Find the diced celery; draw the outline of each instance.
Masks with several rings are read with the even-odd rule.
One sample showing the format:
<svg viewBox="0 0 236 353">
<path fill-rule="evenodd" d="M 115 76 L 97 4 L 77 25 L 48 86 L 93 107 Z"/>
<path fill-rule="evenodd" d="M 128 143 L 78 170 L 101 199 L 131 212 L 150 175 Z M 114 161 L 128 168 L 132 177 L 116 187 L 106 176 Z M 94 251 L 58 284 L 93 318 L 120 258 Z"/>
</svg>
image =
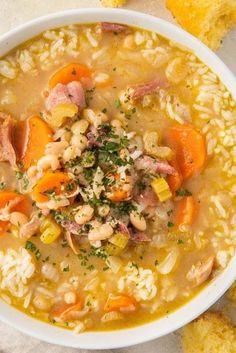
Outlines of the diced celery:
<svg viewBox="0 0 236 353">
<path fill-rule="evenodd" d="M 123 250 L 122 248 L 115 245 L 111 243 L 108 243 L 105 247 L 105 249 L 108 254 L 108 255 L 113 256 L 117 256 L 119 255 L 123 252 L 124 248 Z"/>
<path fill-rule="evenodd" d="M 123 249 L 127 246 L 128 242 L 128 237 L 127 235 L 120 232 L 116 233 L 109 239 L 109 241 L 110 243 L 122 249 Z"/>
<path fill-rule="evenodd" d="M 165 201 L 171 198 L 172 197 L 172 193 L 171 192 L 168 184 L 164 178 L 155 178 L 151 183 L 151 185 L 154 191 L 158 197 L 161 202 Z"/>
<path fill-rule="evenodd" d="M 76 104 L 70 103 L 63 103 L 56 105 L 51 111 L 51 116 L 48 117 L 48 120 L 51 125 L 56 128 L 60 127 L 64 122 L 67 117 L 73 117 L 78 112 L 78 108 Z"/>
<path fill-rule="evenodd" d="M 42 223 L 40 227 L 40 230 L 42 233 L 40 237 L 40 240 L 45 244 L 49 244 L 55 241 L 60 235 L 62 231 L 60 226 L 53 220 L 50 218 L 46 218 Z"/>
</svg>

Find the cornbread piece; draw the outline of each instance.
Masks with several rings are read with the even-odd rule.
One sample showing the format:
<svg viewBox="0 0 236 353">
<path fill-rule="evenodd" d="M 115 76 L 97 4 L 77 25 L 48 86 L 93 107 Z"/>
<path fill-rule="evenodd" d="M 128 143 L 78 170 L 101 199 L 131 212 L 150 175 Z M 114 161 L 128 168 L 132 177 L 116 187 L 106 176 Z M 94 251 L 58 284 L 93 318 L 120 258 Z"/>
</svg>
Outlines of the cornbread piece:
<svg viewBox="0 0 236 353">
<path fill-rule="evenodd" d="M 236 283 L 235 281 L 228 291 L 227 294 L 228 299 L 232 301 L 235 306 L 236 304 Z"/>
<path fill-rule="evenodd" d="M 204 42 L 207 45 L 214 50 L 218 49 L 222 41 L 223 37 L 232 26 L 236 24 L 236 0 L 198 0 L 200 1 L 192 0 L 166 0 L 166 5 L 181 26 Z"/>
<path fill-rule="evenodd" d="M 126 2 L 126 0 L 100 0 L 101 5 L 105 7 L 119 7 L 123 6 Z"/>
<path fill-rule="evenodd" d="M 226 317 L 219 313 L 215 312 L 207 312 L 194 321 L 183 328 L 182 335 L 182 346 L 184 353 L 236 353 L 236 329 L 230 322 Z"/>
</svg>

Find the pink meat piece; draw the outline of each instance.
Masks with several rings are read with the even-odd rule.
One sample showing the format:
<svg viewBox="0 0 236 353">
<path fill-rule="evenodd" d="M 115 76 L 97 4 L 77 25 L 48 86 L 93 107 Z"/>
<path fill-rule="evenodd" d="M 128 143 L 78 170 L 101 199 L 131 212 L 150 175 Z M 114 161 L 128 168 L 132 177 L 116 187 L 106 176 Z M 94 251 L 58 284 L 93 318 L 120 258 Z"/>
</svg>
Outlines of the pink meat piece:
<svg viewBox="0 0 236 353">
<path fill-rule="evenodd" d="M 158 173 L 170 175 L 174 175 L 176 174 L 176 170 L 171 166 L 169 165 L 167 161 L 154 159 L 153 158 L 146 155 L 141 156 L 143 157 L 138 158 L 135 162 L 135 166 L 137 170 L 141 170 L 148 171 L 155 173 Z"/>
<path fill-rule="evenodd" d="M 78 235 L 79 231 L 81 230 L 81 226 L 79 225 L 74 221 L 66 220 L 61 223 L 62 227 L 66 229 L 69 233 L 76 235 Z"/>
<path fill-rule="evenodd" d="M 130 238 L 133 242 L 138 243 L 146 242 L 150 242 L 151 240 L 147 235 L 145 232 L 141 232 L 136 230 L 132 228 L 129 228 L 130 236 Z"/>
<path fill-rule="evenodd" d="M 150 188 L 152 187 L 147 187 L 140 195 L 136 196 L 136 198 L 135 199 L 138 204 L 146 208 L 147 207 L 153 207 L 157 206 L 158 202 L 158 199 L 156 195 L 152 189 Z"/>
<path fill-rule="evenodd" d="M 129 33 L 131 31 L 129 27 L 125 25 L 115 23 L 105 22 L 101 22 L 101 31 L 104 32 L 110 32 L 119 33 L 124 32 Z"/>
<path fill-rule="evenodd" d="M 130 236 L 130 232 L 128 228 L 123 222 L 119 222 L 118 228 L 120 233 L 121 232 L 122 234 L 126 234 L 129 238 Z"/>
<path fill-rule="evenodd" d="M 14 121 L 11 117 L 6 114 L 2 113 L 0 113 L 0 161 L 6 161 L 10 163 L 12 167 L 16 167 L 16 154 L 13 145 L 13 139 Z"/>
<path fill-rule="evenodd" d="M 77 105 L 82 110 L 85 106 L 85 97 L 83 87 L 81 83 L 77 81 L 73 81 L 66 85 L 59 83 L 58 83 L 50 92 L 46 102 L 46 106 L 47 110 L 51 111 L 56 105 L 66 103 L 73 103 Z"/>
<path fill-rule="evenodd" d="M 158 78 L 143 84 L 139 84 L 131 86 L 130 89 L 131 93 L 130 94 L 130 98 L 134 101 L 136 101 L 142 98 L 146 95 L 153 93 L 157 91 L 161 88 L 166 88 L 168 85 L 168 83 L 166 79 L 162 78 Z"/>
</svg>

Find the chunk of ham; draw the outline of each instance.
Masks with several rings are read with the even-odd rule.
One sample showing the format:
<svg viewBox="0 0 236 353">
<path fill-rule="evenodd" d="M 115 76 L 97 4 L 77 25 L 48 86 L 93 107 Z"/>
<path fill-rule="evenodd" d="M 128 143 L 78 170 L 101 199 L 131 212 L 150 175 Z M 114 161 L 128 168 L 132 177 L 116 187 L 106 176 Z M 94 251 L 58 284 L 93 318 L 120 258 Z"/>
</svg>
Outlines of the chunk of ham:
<svg viewBox="0 0 236 353">
<path fill-rule="evenodd" d="M 146 155 L 143 155 L 135 161 L 135 166 L 137 170 L 149 171 L 153 173 L 158 173 L 170 175 L 175 175 L 176 173 L 176 171 L 167 161 L 155 159 Z"/>
<path fill-rule="evenodd" d="M 135 229 L 130 227 L 129 230 L 130 238 L 133 242 L 138 243 L 146 242 L 150 242 L 151 240 L 147 235 L 145 232 L 138 231 Z"/>
<path fill-rule="evenodd" d="M 194 287 L 201 285 L 204 282 L 208 279 L 212 272 L 213 267 L 214 263 L 214 257 L 212 254 L 211 256 L 204 260 L 202 260 L 193 265 L 187 274 L 187 279 L 191 282 L 193 282 Z"/>
<path fill-rule="evenodd" d="M 152 189 L 151 187 L 146 187 L 143 192 L 135 197 L 135 201 L 142 207 L 144 208 L 149 207 L 153 207 L 157 206 L 158 202 L 158 199 L 155 193 Z"/>
<path fill-rule="evenodd" d="M 14 120 L 9 116 L 7 114 L 1 113 L 0 114 L 0 161 L 4 161 L 9 162 L 12 167 L 16 167 L 16 154 L 13 145 Z"/>
<path fill-rule="evenodd" d="M 32 237 L 35 233 L 36 234 L 39 229 L 40 225 L 40 220 L 38 215 L 34 215 L 30 221 L 22 226 L 19 233 L 20 238 L 24 239 L 28 239 Z"/>
<path fill-rule="evenodd" d="M 47 110 L 51 111 L 53 108 L 59 104 L 69 103 L 73 103 L 77 105 L 82 110 L 85 106 L 85 96 L 83 87 L 81 83 L 77 81 L 72 81 L 66 85 L 59 83 L 53 88 L 49 94 L 49 95 L 46 102 L 46 106 Z"/>
<path fill-rule="evenodd" d="M 155 79 L 146 83 L 134 85 L 129 87 L 129 95 L 132 101 L 137 101 L 144 97 L 144 96 L 155 92 L 162 88 L 166 88 L 168 86 L 168 82 L 166 79 L 162 78 L 158 78 L 156 79 Z"/>
<path fill-rule="evenodd" d="M 78 233 L 81 229 L 81 226 L 74 221 L 66 220 L 61 223 L 62 227 L 66 229 L 69 233 L 76 235 L 78 235 Z"/>
<path fill-rule="evenodd" d="M 111 32 L 118 33 L 124 32 L 129 33 L 131 31 L 129 27 L 126 25 L 119 24 L 115 23 L 105 22 L 101 22 L 101 31 L 107 33 Z"/>
</svg>

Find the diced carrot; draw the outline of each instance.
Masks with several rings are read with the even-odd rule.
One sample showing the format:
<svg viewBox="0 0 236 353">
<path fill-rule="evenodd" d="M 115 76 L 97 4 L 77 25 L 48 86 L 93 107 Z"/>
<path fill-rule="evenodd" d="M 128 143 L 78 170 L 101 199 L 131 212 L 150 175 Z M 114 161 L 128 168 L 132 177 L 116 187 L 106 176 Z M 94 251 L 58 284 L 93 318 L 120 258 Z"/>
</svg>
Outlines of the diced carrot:
<svg viewBox="0 0 236 353">
<path fill-rule="evenodd" d="M 131 312 L 135 311 L 137 306 L 137 304 L 134 298 L 127 295 L 122 295 L 124 294 L 118 295 L 114 295 L 110 294 L 108 298 L 104 307 L 104 311 L 108 312 L 112 311 Z"/>
<path fill-rule="evenodd" d="M 182 225 L 191 225 L 193 224 L 197 209 L 197 206 L 194 200 L 193 196 L 186 196 L 188 197 L 184 197 L 179 201 L 178 201 L 176 210 L 174 214 L 174 223 L 176 227 L 178 227 Z"/>
<path fill-rule="evenodd" d="M 129 184 L 130 182 L 130 177 L 126 176 L 126 179 L 124 180 L 122 179 L 121 181 L 121 177 L 119 173 L 115 173 L 113 176 L 116 181 L 116 183 L 112 186 L 110 191 L 107 194 L 107 198 L 114 202 L 120 202 L 126 200 L 129 196 L 129 192 L 124 186 Z"/>
<path fill-rule="evenodd" d="M 10 191 L 2 191 L 4 192 L 0 192 L 0 210 L 8 205 L 10 206 L 10 211 L 13 212 L 21 212 L 28 216 L 30 215 L 32 209 L 32 205 L 29 198 L 27 196 L 23 195 Z M 9 223 L 10 222 L 0 221 L 0 236 L 5 234 L 8 229 Z"/>
<path fill-rule="evenodd" d="M 74 304 L 67 304 L 63 301 L 54 304 L 51 310 L 50 315 L 51 318 L 58 318 L 64 321 L 76 319 L 76 312 L 80 311 L 82 309 L 83 305 L 81 300 L 79 299 L 76 300 L 78 301 Z"/>
<path fill-rule="evenodd" d="M 71 181 L 71 180 L 67 174 L 60 172 L 47 172 L 38 182 L 34 188 L 32 194 L 33 197 L 36 202 L 47 202 L 50 198 L 50 197 L 62 195 L 63 193 L 67 193 L 68 194 L 66 191 L 66 187 Z"/>
<path fill-rule="evenodd" d="M 48 125 L 44 120 L 37 116 L 33 116 L 23 122 L 21 122 L 17 125 L 14 137 L 15 142 L 15 146 L 17 153 L 17 159 L 22 162 L 24 169 L 28 169 L 32 165 L 36 164 L 39 159 L 43 156 L 45 149 L 46 144 L 52 141 L 52 131 Z"/>
<path fill-rule="evenodd" d="M 72 81 L 80 81 L 81 78 L 86 77 L 91 77 L 91 73 L 90 69 L 86 66 L 81 64 L 75 63 L 71 63 L 66 66 L 60 69 L 50 78 L 49 83 L 49 88 L 51 89 L 59 83 L 66 84 L 67 84 Z"/>
<path fill-rule="evenodd" d="M 113 191 L 107 196 L 111 201 L 116 202 L 120 202 L 126 199 L 127 199 L 128 195 L 127 191 L 121 190 L 122 189 L 117 189 Z"/>
<path fill-rule="evenodd" d="M 179 169 L 178 164 L 176 160 L 176 157 L 174 156 L 170 163 L 172 167 L 174 167 L 176 171 L 176 173 L 172 175 L 168 175 L 167 177 L 167 181 L 170 188 L 173 194 L 179 189 L 182 183 L 183 179 L 183 178 Z"/>
<path fill-rule="evenodd" d="M 184 180 L 192 176 L 195 172 L 199 172 L 203 167 L 205 163 L 206 159 L 206 147 L 204 138 L 194 127 L 189 124 L 182 125 L 178 124 L 168 129 L 166 136 L 166 141 L 169 146 L 174 150 L 176 158 L 179 168 Z"/>
</svg>

